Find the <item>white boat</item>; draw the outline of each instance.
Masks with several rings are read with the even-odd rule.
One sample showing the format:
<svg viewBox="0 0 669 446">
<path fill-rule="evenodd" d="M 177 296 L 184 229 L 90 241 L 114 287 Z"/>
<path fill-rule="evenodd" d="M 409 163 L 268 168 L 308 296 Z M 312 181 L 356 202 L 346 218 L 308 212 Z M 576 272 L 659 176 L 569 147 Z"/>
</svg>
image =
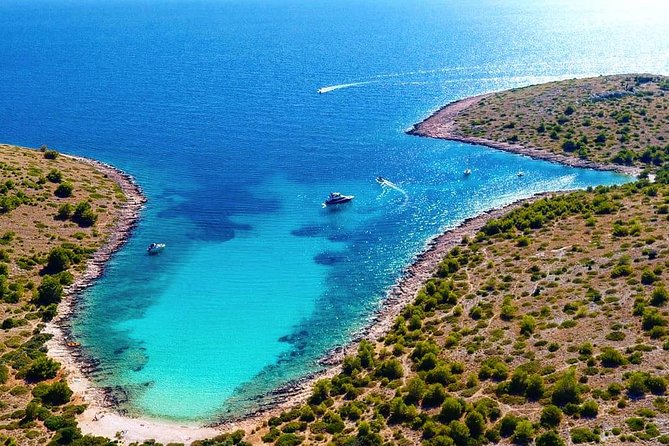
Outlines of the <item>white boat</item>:
<svg viewBox="0 0 669 446">
<path fill-rule="evenodd" d="M 463 173 L 465 176 L 469 176 L 471 173 L 472 172 L 471 169 L 467 168 L 468 169 L 465 169 Z"/>
<path fill-rule="evenodd" d="M 164 250 L 164 249 L 166 245 L 163 243 L 151 243 L 147 248 L 147 253 L 150 254 L 156 254 Z"/>
<path fill-rule="evenodd" d="M 331 192 L 323 204 L 325 206 L 340 204 L 348 202 L 354 199 L 354 195 L 344 195 L 338 192 Z"/>
<path fill-rule="evenodd" d="M 523 177 L 525 175 L 523 171 L 519 171 L 517 174 L 518 177 Z"/>
</svg>

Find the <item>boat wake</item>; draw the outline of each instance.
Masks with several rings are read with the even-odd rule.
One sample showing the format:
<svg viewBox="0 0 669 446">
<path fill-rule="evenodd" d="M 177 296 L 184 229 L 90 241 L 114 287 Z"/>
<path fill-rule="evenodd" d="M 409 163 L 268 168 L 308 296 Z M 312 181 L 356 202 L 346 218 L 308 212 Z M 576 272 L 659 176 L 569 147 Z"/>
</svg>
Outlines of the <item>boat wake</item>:
<svg viewBox="0 0 669 446">
<path fill-rule="evenodd" d="M 337 90 L 365 85 L 377 82 L 379 81 L 364 81 L 362 82 L 357 82 L 353 83 L 341 84 L 330 86 L 323 87 L 318 89 L 318 93 L 323 94 L 331 92 Z"/>
<path fill-rule="evenodd" d="M 409 196 L 407 192 L 403 189 L 394 183 L 387 179 L 378 176 L 377 181 L 384 189 L 381 197 L 385 195 L 386 191 L 391 189 L 396 191 L 400 193 L 404 196 L 404 201 L 402 205 L 403 207 L 407 205 L 409 200 Z"/>
</svg>

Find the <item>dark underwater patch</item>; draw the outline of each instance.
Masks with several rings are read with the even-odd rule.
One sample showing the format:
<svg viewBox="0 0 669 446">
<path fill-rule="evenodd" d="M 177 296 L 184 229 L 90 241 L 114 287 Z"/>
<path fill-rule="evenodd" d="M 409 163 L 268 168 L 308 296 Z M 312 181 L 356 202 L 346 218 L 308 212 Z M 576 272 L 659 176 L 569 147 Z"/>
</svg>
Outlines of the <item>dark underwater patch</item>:
<svg viewBox="0 0 669 446">
<path fill-rule="evenodd" d="M 314 261 L 318 264 L 329 266 L 331 266 L 337 263 L 344 261 L 346 258 L 345 254 L 334 252 L 327 251 L 318 254 L 314 257 Z"/>
<path fill-rule="evenodd" d="M 307 225 L 300 228 L 291 231 L 291 235 L 299 237 L 317 237 L 322 235 L 323 231 L 321 227 L 316 225 Z"/>
</svg>

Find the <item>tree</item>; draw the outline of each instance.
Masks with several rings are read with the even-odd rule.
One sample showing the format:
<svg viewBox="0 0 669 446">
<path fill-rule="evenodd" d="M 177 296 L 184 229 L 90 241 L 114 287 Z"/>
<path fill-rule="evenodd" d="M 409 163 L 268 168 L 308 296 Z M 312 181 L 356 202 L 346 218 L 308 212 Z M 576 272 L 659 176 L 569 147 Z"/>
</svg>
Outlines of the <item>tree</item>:
<svg viewBox="0 0 669 446">
<path fill-rule="evenodd" d="M 423 405 L 429 407 L 435 407 L 440 405 L 443 403 L 447 396 L 446 392 L 442 384 L 438 383 L 434 383 L 429 385 L 427 390 L 423 398 Z"/>
<path fill-rule="evenodd" d="M 57 362 L 45 356 L 41 356 L 34 361 L 28 368 L 26 372 L 26 378 L 30 381 L 41 381 L 54 378 L 59 370 L 60 366 Z"/>
<path fill-rule="evenodd" d="M 70 254 L 68 250 L 62 247 L 55 247 L 49 252 L 46 268 L 47 271 L 52 274 L 56 274 L 60 272 L 68 269 L 71 263 Z"/>
<path fill-rule="evenodd" d="M 378 371 L 378 375 L 392 380 L 401 378 L 403 375 L 403 368 L 401 362 L 398 360 L 393 358 L 385 361 L 381 363 Z"/>
<path fill-rule="evenodd" d="M 34 396 L 41 399 L 46 404 L 53 406 L 59 406 L 68 403 L 73 393 L 65 381 L 60 381 L 50 385 L 46 384 L 40 384 L 35 387 L 32 392 Z"/>
<path fill-rule="evenodd" d="M 413 377 L 407 384 L 405 388 L 406 392 L 405 401 L 410 404 L 414 404 L 419 402 L 422 399 L 425 392 L 425 384 L 423 380 L 419 377 Z"/>
<path fill-rule="evenodd" d="M 317 405 L 324 401 L 329 397 L 329 393 L 331 389 L 331 384 L 329 380 L 325 379 L 320 379 L 314 384 L 311 397 L 309 399 L 309 403 Z"/>
<path fill-rule="evenodd" d="M 61 301 L 63 294 L 63 287 L 57 278 L 48 275 L 43 278 L 38 290 L 37 302 L 41 305 L 57 304 Z"/>
</svg>

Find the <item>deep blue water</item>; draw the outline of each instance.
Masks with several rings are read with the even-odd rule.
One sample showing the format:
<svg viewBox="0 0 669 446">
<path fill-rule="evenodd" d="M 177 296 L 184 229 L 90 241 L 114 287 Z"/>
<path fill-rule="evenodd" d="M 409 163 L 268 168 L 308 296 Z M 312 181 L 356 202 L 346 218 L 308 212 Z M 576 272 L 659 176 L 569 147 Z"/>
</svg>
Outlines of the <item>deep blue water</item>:
<svg viewBox="0 0 669 446">
<path fill-rule="evenodd" d="M 86 350 L 101 362 L 96 384 L 125 389 L 130 396 L 126 409 L 163 418 L 205 420 L 253 408 L 257 396 L 317 368 L 316 359 L 362 326 L 390 286 L 432 235 L 480 212 L 541 191 L 576 188 L 627 181 L 616 174 L 573 169 L 474 146 L 410 137 L 403 131 L 446 102 L 477 93 L 572 77 L 627 72 L 669 73 L 669 30 L 664 2 L 556 1 L 274 1 L 6 0 L 0 4 L 0 141 L 29 146 L 45 144 L 63 151 L 98 158 L 128 171 L 138 179 L 150 200 L 132 240 L 111 261 L 106 276 L 86 294 L 73 328 Z M 320 203 L 331 189 L 356 195 L 355 201 L 337 211 L 323 210 Z M 155 240 L 169 245 L 159 257 L 144 256 L 144 247 Z M 392 179 L 402 190 L 384 189 L 373 181 L 378 174 Z M 461 174 L 466 165 L 474 171 L 467 179 Z M 315 91 L 332 86 L 325 95 Z"/>
</svg>

